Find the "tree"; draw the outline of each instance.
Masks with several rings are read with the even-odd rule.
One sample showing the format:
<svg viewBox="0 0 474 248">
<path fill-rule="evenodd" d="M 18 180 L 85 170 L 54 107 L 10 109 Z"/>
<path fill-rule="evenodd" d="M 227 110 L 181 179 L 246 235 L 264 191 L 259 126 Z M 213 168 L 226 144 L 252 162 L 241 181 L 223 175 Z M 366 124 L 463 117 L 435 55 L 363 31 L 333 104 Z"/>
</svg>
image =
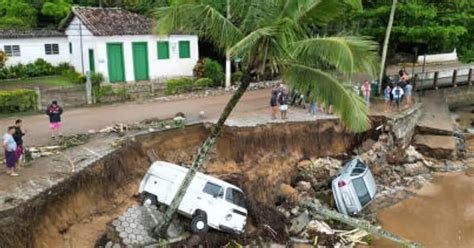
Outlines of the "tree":
<svg viewBox="0 0 474 248">
<path fill-rule="evenodd" d="M 54 17 L 57 21 L 67 16 L 71 9 L 71 5 L 70 0 L 50 0 L 46 2 L 45 2 L 42 7 L 41 12 L 43 15 L 50 16 Z"/>
<path fill-rule="evenodd" d="M 396 52 L 407 52 L 411 53 L 411 49 L 414 45 L 421 44 L 427 47 L 427 53 L 434 53 L 451 51 L 456 47 L 460 50 L 473 42 L 466 42 L 465 38 L 473 36 L 471 32 L 474 20 L 474 2 L 467 0 L 446 0 L 442 1 L 436 0 L 399 0 L 396 10 L 395 21 L 392 30 L 390 50 L 392 55 Z M 359 28 L 358 32 L 363 35 L 374 36 L 380 43 L 384 40 L 386 28 L 389 21 L 392 0 L 366 0 L 364 3 L 365 10 L 353 16 L 349 22 L 356 22 Z"/>
<path fill-rule="evenodd" d="M 250 73 L 256 73 L 262 75 L 267 71 L 280 73 L 291 86 L 309 94 L 310 98 L 317 99 L 327 105 L 333 105 L 341 120 L 352 131 L 363 131 L 369 127 L 366 104 L 350 88 L 350 84 L 345 84 L 340 80 L 349 80 L 354 72 L 367 72 L 373 75 L 377 74 L 377 44 L 364 37 L 343 36 L 331 37 L 320 37 L 312 35 L 314 25 L 323 25 L 342 14 L 346 5 L 362 8 L 359 0 L 248 0 L 232 1 L 233 16 L 230 20 L 212 6 L 197 0 L 177 0 L 173 6 L 156 9 L 151 15 L 156 16 L 158 34 L 168 34 L 175 32 L 193 32 L 212 42 L 224 52 L 228 48 L 231 56 L 242 58 L 242 65 L 244 76 L 239 86 L 225 107 L 219 119 L 212 129 L 210 134 L 198 151 L 190 168 L 177 193 L 165 214 L 163 222 L 155 230 L 155 235 L 165 234 L 168 226 L 195 174 L 201 167 L 207 154 L 221 131 L 227 118 L 250 84 Z"/>
<path fill-rule="evenodd" d="M 30 28 L 36 25 L 36 18 L 37 12 L 35 8 L 34 8 L 23 0 L 0 0 L 0 29 L 15 29 Z"/>
<path fill-rule="evenodd" d="M 379 80 L 380 86 L 382 85 L 383 78 L 385 69 L 385 66 L 388 48 L 390 37 L 394 19 L 397 4 L 398 0 L 393 0 L 389 20 L 386 31 L 385 38 L 383 45 L 381 61 L 381 68 L 379 76 Z M 379 94 L 382 90 L 382 87 L 380 87 L 379 86 Z"/>
</svg>

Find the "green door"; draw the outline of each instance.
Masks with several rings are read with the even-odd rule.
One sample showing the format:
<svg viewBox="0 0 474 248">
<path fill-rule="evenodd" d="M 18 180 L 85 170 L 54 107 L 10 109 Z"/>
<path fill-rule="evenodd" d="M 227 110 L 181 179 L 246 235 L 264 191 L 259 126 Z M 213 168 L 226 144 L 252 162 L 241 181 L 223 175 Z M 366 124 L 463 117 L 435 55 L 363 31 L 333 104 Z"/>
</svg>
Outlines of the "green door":
<svg viewBox="0 0 474 248">
<path fill-rule="evenodd" d="M 89 71 L 92 73 L 96 72 L 95 71 L 95 64 L 94 51 L 93 49 L 89 49 L 88 51 L 89 59 Z"/>
<path fill-rule="evenodd" d="M 147 43 L 145 42 L 133 42 L 132 45 L 133 55 L 133 59 L 134 71 L 135 81 L 145 80 L 149 80 L 148 69 L 148 58 Z"/>
<path fill-rule="evenodd" d="M 109 78 L 110 82 L 121 82 L 125 81 L 125 73 L 123 53 L 123 47 L 121 43 L 108 43 L 107 46 L 107 59 Z"/>
</svg>

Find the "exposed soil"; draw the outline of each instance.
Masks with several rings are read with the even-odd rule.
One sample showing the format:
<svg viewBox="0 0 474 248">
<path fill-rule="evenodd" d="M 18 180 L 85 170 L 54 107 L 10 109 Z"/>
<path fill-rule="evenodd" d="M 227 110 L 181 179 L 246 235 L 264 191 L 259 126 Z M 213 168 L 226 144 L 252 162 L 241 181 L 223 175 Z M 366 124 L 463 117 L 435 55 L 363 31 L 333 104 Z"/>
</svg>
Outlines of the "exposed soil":
<svg viewBox="0 0 474 248">
<path fill-rule="evenodd" d="M 195 125 L 190 127 L 140 135 L 132 142 L 96 162 L 83 171 L 77 173 L 65 182 L 59 184 L 47 192 L 17 208 L 9 222 L 0 222 L 0 247 L 92 247 L 104 232 L 105 224 L 134 203 L 138 185 L 150 163 L 147 153 L 154 153 L 159 159 L 179 163 L 189 164 L 198 147 L 207 136 L 210 130 L 203 125 Z M 256 235 L 267 237 L 277 242 L 286 241 L 285 218 L 273 207 L 281 200 L 280 189 L 281 184 L 291 184 L 295 176 L 297 162 L 302 159 L 341 155 L 350 151 L 373 133 L 354 135 L 347 132 L 344 127 L 335 120 L 322 120 L 311 123 L 282 123 L 246 128 L 227 127 L 223 132 L 205 164 L 204 171 L 239 185 L 248 195 L 250 223 L 247 228 L 249 236 Z M 214 247 L 227 240 L 222 234 L 211 233 L 204 243 L 209 247 Z M 267 229 L 265 225 L 271 226 L 273 230 Z M 245 242 L 246 237 L 242 237 L 241 242 Z"/>
</svg>

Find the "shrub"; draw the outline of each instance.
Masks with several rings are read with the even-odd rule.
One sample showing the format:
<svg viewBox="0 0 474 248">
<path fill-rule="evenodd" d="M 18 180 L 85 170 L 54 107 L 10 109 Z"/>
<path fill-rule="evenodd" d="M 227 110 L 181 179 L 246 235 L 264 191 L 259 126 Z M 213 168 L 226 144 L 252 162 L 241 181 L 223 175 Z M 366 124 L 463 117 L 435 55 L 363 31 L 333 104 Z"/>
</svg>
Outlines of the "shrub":
<svg viewBox="0 0 474 248">
<path fill-rule="evenodd" d="M 204 71 L 203 76 L 209 78 L 213 81 L 213 86 L 217 87 L 222 85 L 223 80 L 225 75 L 223 71 L 223 68 L 218 62 L 208 58 L 204 58 Z"/>
<path fill-rule="evenodd" d="M 9 113 L 22 112 L 30 110 L 35 110 L 37 101 L 37 96 L 34 90 L 18 89 L 19 90 L 5 91 L 0 91 L 0 113 Z"/>
<path fill-rule="evenodd" d="M 102 74 L 100 73 L 92 73 L 91 76 L 91 82 L 93 87 L 95 86 L 99 86 L 104 80 L 104 78 Z"/>
<path fill-rule="evenodd" d="M 199 59 L 193 69 L 193 75 L 198 79 L 203 77 L 204 75 L 204 63 L 203 59 Z"/>
<path fill-rule="evenodd" d="M 55 74 L 63 74 L 63 72 L 73 70 L 75 70 L 73 66 L 68 63 L 65 62 L 63 63 L 58 64 L 55 68 Z"/>
<path fill-rule="evenodd" d="M 73 81 L 78 82 L 85 81 L 79 75 L 78 73 L 74 75 L 75 70 L 73 66 L 72 66 L 67 63 L 62 63 L 57 66 L 54 66 L 42 59 L 37 59 L 35 62 L 24 65 L 22 64 L 18 64 L 11 66 L 2 68 L 0 67 L 0 79 L 14 79 L 30 77 L 36 77 L 54 75 L 70 75 Z"/>
<path fill-rule="evenodd" d="M 0 69 L 3 69 L 5 65 L 7 60 L 8 60 L 8 57 L 4 51 L 0 49 Z"/>
<path fill-rule="evenodd" d="M 75 84 L 82 84 L 86 82 L 86 77 L 80 73 L 77 72 L 72 68 L 68 70 L 64 70 L 62 73 L 62 75 L 68 79 L 71 82 Z"/>
<path fill-rule="evenodd" d="M 196 80 L 194 84 L 196 88 L 200 89 L 208 87 L 212 87 L 213 85 L 213 81 L 211 79 L 203 77 L 204 78 L 199 78 L 201 79 Z"/>
<path fill-rule="evenodd" d="M 183 78 L 179 78 L 171 79 L 167 80 L 166 85 L 165 94 L 169 95 L 173 94 L 177 94 L 187 92 L 191 90 L 193 85 L 192 79 L 185 77 L 181 77 Z"/>
<path fill-rule="evenodd" d="M 237 71 L 233 73 L 232 72 L 231 79 L 232 83 L 234 83 L 241 82 L 241 81 L 243 77 L 243 72 L 241 71 Z"/>
</svg>

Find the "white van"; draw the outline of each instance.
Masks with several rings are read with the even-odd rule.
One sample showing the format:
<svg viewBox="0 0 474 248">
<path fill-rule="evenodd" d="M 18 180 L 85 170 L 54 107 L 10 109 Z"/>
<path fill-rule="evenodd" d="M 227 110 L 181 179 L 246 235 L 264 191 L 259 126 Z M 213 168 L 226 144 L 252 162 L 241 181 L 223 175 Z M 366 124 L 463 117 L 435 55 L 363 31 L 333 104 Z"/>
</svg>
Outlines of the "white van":
<svg viewBox="0 0 474 248">
<path fill-rule="evenodd" d="M 213 177 L 197 172 L 190 185 L 178 209 L 179 213 L 191 219 L 191 230 L 195 233 L 206 233 L 209 227 L 222 231 L 239 234 L 243 233 L 246 222 L 247 212 L 244 195 L 241 189 L 231 184 Z M 189 169 L 171 163 L 160 161 L 156 161 L 151 166 L 140 184 L 139 193 L 143 195 L 143 205 L 153 205 L 162 204 L 169 206 Z"/>
</svg>

